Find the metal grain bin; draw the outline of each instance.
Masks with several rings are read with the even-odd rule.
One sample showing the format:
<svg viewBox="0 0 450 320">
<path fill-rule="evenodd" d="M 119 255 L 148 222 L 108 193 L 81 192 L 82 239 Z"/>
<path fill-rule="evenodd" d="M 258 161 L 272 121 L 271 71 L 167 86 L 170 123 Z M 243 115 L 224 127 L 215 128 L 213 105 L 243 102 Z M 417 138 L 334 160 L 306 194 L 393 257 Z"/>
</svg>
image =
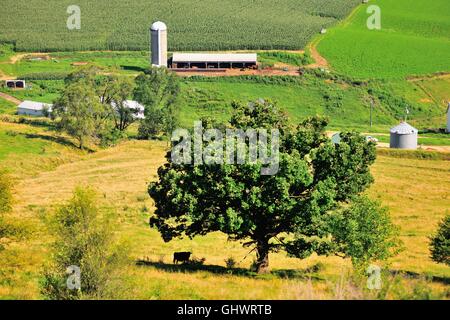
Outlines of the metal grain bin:
<svg viewBox="0 0 450 320">
<path fill-rule="evenodd" d="M 407 123 L 403 121 L 401 124 L 395 127 L 390 130 L 390 148 L 401 149 L 417 149 L 418 143 L 418 130 Z"/>
</svg>

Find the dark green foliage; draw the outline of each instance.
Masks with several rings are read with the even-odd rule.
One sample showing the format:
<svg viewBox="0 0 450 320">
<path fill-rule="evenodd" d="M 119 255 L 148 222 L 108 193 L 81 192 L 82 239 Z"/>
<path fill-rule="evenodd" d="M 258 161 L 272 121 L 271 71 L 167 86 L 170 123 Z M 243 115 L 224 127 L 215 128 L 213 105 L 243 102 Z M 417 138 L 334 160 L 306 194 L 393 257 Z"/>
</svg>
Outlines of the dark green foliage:
<svg viewBox="0 0 450 320">
<path fill-rule="evenodd" d="M 41 292 L 47 299 L 58 300 L 91 299 L 101 299 L 114 297 L 114 286 L 118 284 L 118 269 L 124 260 L 124 251 L 114 244 L 113 234 L 108 221 L 100 216 L 96 203 L 96 196 L 94 190 L 78 188 L 74 192 L 72 199 L 58 209 L 53 219 L 51 227 L 56 238 L 53 247 L 51 264 L 45 268 L 41 285 Z M 72 266 L 77 266 L 81 269 L 80 279 L 81 289 L 71 289 L 66 285 L 69 274 L 65 271 Z"/>
<path fill-rule="evenodd" d="M 169 134 L 176 128 L 178 111 L 177 101 L 180 91 L 179 81 L 177 75 L 165 68 L 161 68 L 153 67 L 141 74 L 135 79 L 136 85 L 134 92 L 134 99 L 145 106 L 145 119 L 140 123 L 139 132 L 140 139 L 150 139 L 162 133 Z"/>
<path fill-rule="evenodd" d="M 100 100 L 107 110 L 109 108 L 109 117 L 114 121 L 114 129 L 109 131 L 106 135 L 112 136 L 118 136 L 115 131 L 123 132 L 134 122 L 139 112 L 137 109 L 132 109 L 126 105 L 126 102 L 132 93 L 135 84 L 128 78 L 123 78 L 113 75 L 99 79 L 96 84 L 96 90 Z"/>
<path fill-rule="evenodd" d="M 430 248 L 431 252 L 431 256 L 434 261 L 438 263 L 442 263 L 450 266 L 450 215 L 447 215 L 442 221 L 439 225 L 438 231 L 431 239 Z"/>
<path fill-rule="evenodd" d="M 114 128 L 110 129 L 104 130 L 99 134 L 100 146 L 104 148 L 105 148 L 114 146 L 123 139 L 127 136 L 124 132 L 118 129 Z"/>
<path fill-rule="evenodd" d="M 364 271 L 371 261 L 383 261 L 398 253 L 398 249 L 400 244 L 398 228 L 392 224 L 387 208 L 381 206 L 379 202 L 373 201 L 363 195 L 354 199 L 351 205 L 331 217 L 330 228 L 333 235 L 333 245 L 337 246 L 337 251 L 352 259 L 353 263 L 359 270 Z"/>
<path fill-rule="evenodd" d="M 388 149 L 382 148 L 384 149 L 378 149 L 377 152 L 380 155 L 396 158 L 410 159 L 429 160 L 441 160 L 450 161 L 450 154 L 441 152 L 435 152 L 426 150 L 408 150 L 392 149 Z"/>
<path fill-rule="evenodd" d="M 276 107 L 276 105 L 270 101 L 266 101 L 261 99 L 261 100 L 249 103 L 248 105 L 236 102 L 232 103 L 232 108 L 234 111 L 230 121 L 230 125 L 235 128 L 243 129 L 245 130 L 249 128 L 258 129 L 258 128 L 269 129 L 276 128 L 281 131 L 282 135 L 287 129 L 288 123 L 288 119 L 286 114 Z"/>
<path fill-rule="evenodd" d="M 312 150 L 312 163 L 315 168 L 321 168 L 315 172 L 315 182 L 331 179 L 335 182 L 336 200 L 341 201 L 349 201 L 355 195 L 362 193 L 369 185 L 373 183 L 373 178 L 370 172 L 370 166 L 375 162 L 376 156 L 375 144 L 371 142 L 367 143 L 365 137 L 354 132 L 344 132 L 340 134 L 341 138 L 341 142 L 335 145 L 331 143 L 322 144 L 316 149 Z"/>
<path fill-rule="evenodd" d="M 261 176 L 262 163 L 238 165 L 182 165 L 171 162 L 171 154 L 167 155 L 168 163 L 158 170 L 159 182 L 149 184 L 149 193 L 156 203 L 156 211 L 150 222 L 151 226 L 156 227 L 165 241 L 184 236 L 192 237 L 218 231 L 224 232 L 233 240 L 245 241 L 245 246 L 255 245 L 257 254 L 256 268 L 259 273 L 268 269 L 269 252 L 284 250 L 294 257 L 304 258 L 315 252 L 319 254 L 339 253 L 339 249 L 358 260 L 358 251 L 346 250 L 355 244 L 337 247 L 331 241 L 334 231 L 330 224 L 330 212 L 336 212 L 344 220 L 355 219 L 353 215 L 344 213 L 349 204 L 370 185 L 373 180 L 368 167 L 375 161 L 375 146 L 356 133 L 342 133 L 342 143 L 335 145 L 326 137 L 325 131 L 327 120 L 320 118 L 307 119 L 292 131 L 286 125 L 286 120 L 273 103 L 258 101 L 248 105 L 234 104 L 235 112 L 229 127 L 248 128 L 279 128 L 282 133 L 279 172 L 272 176 Z M 367 259 L 384 257 L 372 255 Z M 384 246 L 373 242 L 373 246 Z"/>
<path fill-rule="evenodd" d="M 95 142 L 99 141 L 102 146 L 112 145 L 123 136 L 122 132 L 130 126 L 134 121 L 138 110 L 128 108 L 125 104 L 133 89 L 133 84 L 129 79 L 116 76 L 99 77 L 99 69 L 95 67 L 91 67 L 82 68 L 68 75 L 65 80 L 65 87 L 60 97 L 56 100 L 54 104 L 52 117 L 59 119 L 58 126 L 72 136 L 76 138 L 81 149 L 88 141 Z"/>
<path fill-rule="evenodd" d="M 60 96 L 54 104 L 53 109 L 52 116 L 59 119 L 59 128 L 75 138 L 78 142 L 80 149 L 84 148 L 87 142 L 97 138 L 104 125 L 107 111 L 100 102 L 92 85 L 84 81 L 78 81 L 68 84 Z"/>
</svg>

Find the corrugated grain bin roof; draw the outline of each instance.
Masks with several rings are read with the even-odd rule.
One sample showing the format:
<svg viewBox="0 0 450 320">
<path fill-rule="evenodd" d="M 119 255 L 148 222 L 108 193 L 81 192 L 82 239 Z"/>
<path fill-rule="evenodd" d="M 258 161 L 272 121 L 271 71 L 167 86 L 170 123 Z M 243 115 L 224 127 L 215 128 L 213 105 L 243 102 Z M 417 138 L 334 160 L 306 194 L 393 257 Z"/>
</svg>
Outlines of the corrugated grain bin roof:
<svg viewBox="0 0 450 320">
<path fill-rule="evenodd" d="M 413 127 L 407 123 L 406 122 L 402 122 L 401 124 L 391 129 L 390 132 L 396 134 L 414 134 L 418 133 L 418 129 L 417 129 Z"/>
<path fill-rule="evenodd" d="M 174 53 L 172 58 L 173 62 L 218 62 L 225 62 L 248 63 L 253 63 L 257 62 L 257 54 L 255 53 L 243 54 L 245 53 L 236 53 L 238 54 L 230 53 L 219 54 L 213 53 Z"/>
<path fill-rule="evenodd" d="M 18 108 L 32 110 L 40 111 L 43 110 L 44 106 L 48 107 L 50 110 L 52 106 L 52 104 L 48 104 L 40 102 L 29 101 L 25 100 L 27 101 L 23 101 L 20 105 L 19 103 Z"/>
</svg>

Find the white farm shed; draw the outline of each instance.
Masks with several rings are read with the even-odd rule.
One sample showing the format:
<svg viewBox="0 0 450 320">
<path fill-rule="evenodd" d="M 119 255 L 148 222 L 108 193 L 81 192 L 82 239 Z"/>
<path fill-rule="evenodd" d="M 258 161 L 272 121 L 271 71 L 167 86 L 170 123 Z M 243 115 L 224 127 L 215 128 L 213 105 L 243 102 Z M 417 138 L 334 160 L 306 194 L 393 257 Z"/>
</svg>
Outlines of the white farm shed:
<svg viewBox="0 0 450 320">
<path fill-rule="evenodd" d="M 172 68 L 199 68 L 203 69 L 208 68 L 249 68 L 256 67 L 257 63 L 257 53 L 174 53 L 171 62 Z"/>
<path fill-rule="evenodd" d="M 18 105 L 17 110 L 17 114 L 19 115 L 23 115 L 41 117 L 45 116 L 45 110 L 47 110 L 47 112 L 51 112 L 52 108 L 52 104 L 48 104 L 40 102 L 30 101 L 23 101 L 22 103 Z"/>
</svg>

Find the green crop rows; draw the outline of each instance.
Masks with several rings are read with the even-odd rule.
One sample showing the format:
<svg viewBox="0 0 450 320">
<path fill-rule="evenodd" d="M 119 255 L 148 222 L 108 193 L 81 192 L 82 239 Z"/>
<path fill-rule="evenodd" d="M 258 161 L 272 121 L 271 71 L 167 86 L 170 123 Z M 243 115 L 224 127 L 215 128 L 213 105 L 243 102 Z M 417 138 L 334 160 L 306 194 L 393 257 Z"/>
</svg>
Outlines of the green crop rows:
<svg viewBox="0 0 450 320">
<path fill-rule="evenodd" d="M 381 10 L 381 30 L 369 30 L 365 24 L 369 16 L 366 12 L 366 5 L 360 7 L 354 16 L 350 18 L 349 23 L 344 23 L 329 32 L 319 43 L 318 47 L 319 51 L 330 63 L 337 72 L 358 78 L 399 78 L 409 75 L 420 75 L 438 72 L 448 72 L 450 68 L 450 0 L 413 0 L 413 6 L 410 0 L 376 0 L 370 2 L 369 5 L 378 5 Z"/>
<path fill-rule="evenodd" d="M 155 19 L 165 21 L 169 28 L 169 50 L 267 49 L 299 49 L 304 47 L 308 41 L 324 27 L 329 27 L 345 17 L 361 1 L 357 0 L 209 0 L 170 0 L 164 1 L 134 0 L 130 1 L 114 0 L 79 0 L 75 2 L 81 9 L 81 30 L 68 30 L 66 23 L 69 16 L 66 12 L 68 6 L 75 3 L 70 0 L 18 0 L 14 1 L 2 1 L 0 16 L 0 42 L 13 42 L 19 51 L 61 51 L 109 49 L 114 50 L 141 50 L 148 49 L 149 43 L 148 28 Z"/>
</svg>

